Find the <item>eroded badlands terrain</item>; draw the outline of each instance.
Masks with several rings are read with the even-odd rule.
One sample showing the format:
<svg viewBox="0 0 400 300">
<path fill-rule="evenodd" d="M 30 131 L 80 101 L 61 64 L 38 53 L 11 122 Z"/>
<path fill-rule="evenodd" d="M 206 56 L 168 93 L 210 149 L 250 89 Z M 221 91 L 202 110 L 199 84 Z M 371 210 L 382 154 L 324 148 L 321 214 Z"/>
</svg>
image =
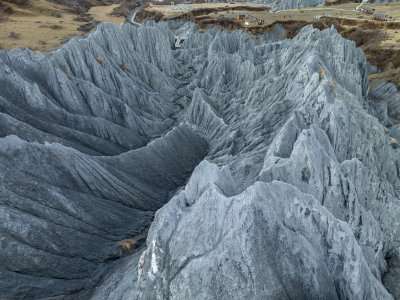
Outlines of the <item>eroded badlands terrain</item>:
<svg viewBox="0 0 400 300">
<path fill-rule="evenodd" d="M 255 37 L 240 31 L 230 33 L 214 28 L 200 32 L 190 23 L 169 21 L 159 23 L 149 22 L 142 26 L 103 24 L 86 39 L 72 39 L 62 48 L 46 55 L 25 50 L 0 51 L 0 298 L 115 299 L 390 299 L 400 296 L 400 155 L 397 142 L 400 130 L 393 120 L 397 113 L 400 99 L 395 85 L 384 81 L 370 86 L 368 75 L 375 70 L 366 60 L 363 51 L 331 29 L 320 31 L 307 25 L 294 39 L 288 39 L 279 24 L 271 31 Z M 178 50 L 174 48 L 174 37 L 185 34 L 186 39 Z"/>
</svg>

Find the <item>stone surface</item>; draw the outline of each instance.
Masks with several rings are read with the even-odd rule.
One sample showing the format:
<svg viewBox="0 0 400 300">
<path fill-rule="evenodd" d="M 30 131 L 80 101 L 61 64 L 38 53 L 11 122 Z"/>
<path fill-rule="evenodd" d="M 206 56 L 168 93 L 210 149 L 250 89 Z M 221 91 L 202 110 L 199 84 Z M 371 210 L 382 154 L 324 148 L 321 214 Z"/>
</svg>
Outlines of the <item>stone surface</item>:
<svg viewBox="0 0 400 300">
<path fill-rule="evenodd" d="M 394 262 L 386 263 L 385 256 L 399 247 L 398 153 L 393 147 L 382 123 L 372 115 L 383 112 L 369 96 L 368 69 L 363 53 L 352 42 L 344 40 L 333 30 L 318 31 L 307 27 L 294 39 L 258 46 L 245 52 L 240 48 L 233 52 L 220 47 L 226 43 L 220 37 L 209 46 L 207 57 L 201 59 L 208 62 L 191 83 L 196 87 L 189 109 L 189 117 L 210 145 L 209 159 L 198 166 L 185 188 L 157 213 L 148 236 L 144 262 L 140 269 L 136 298 L 142 299 L 274 299 L 291 298 L 332 299 L 389 299 L 393 297 L 382 284 L 382 276 L 389 270 L 385 280 L 390 291 L 398 297 L 398 277 Z"/>
<path fill-rule="evenodd" d="M 301 8 L 318 6 L 322 6 L 325 4 L 325 0 L 283 0 L 281 1 L 276 1 L 274 4 L 273 8 L 276 10 L 288 10 Z"/>
<path fill-rule="evenodd" d="M 86 39 L 73 39 L 60 49 L 47 56 L 19 50 L 0 52 L 0 249 L 0 298 L 35 298 L 46 297 L 84 299 L 324 299 L 392 299 L 399 296 L 400 203 L 399 152 L 394 142 L 398 130 L 389 116 L 396 114 L 397 90 L 377 85 L 370 88 L 368 73 L 371 69 L 362 51 L 331 29 L 320 31 L 307 26 L 293 40 L 286 40 L 280 26 L 254 39 L 239 30 L 228 34 L 215 28 L 201 34 L 186 24 L 180 30 L 188 36 L 180 49 L 173 50 L 174 34 L 170 29 L 182 25 L 178 22 L 148 23 L 141 27 L 102 25 Z M 122 253 L 117 245 L 128 238 L 138 241 L 131 253 Z M 147 226 L 154 215 L 154 219 L 147 236 Z"/>
<path fill-rule="evenodd" d="M 249 1 L 247 2 L 256 3 L 267 4 L 271 5 L 273 10 L 289 10 L 302 8 L 307 7 L 322 6 L 325 4 L 325 0 L 256 0 L 254 1 Z M 206 2 L 223 2 L 220 0 L 206 0 Z M 236 2 L 233 0 L 227 0 L 227 2 Z"/>
<path fill-rule="evenodd" d="M 52 53 L 47 57 L 27 51 L 16 50 L 0 53 L 0 171 L 0 298 L 34 298 L 74 293 L 95 286 L 101 274 L 115 261 L 115 248 L 119 241 L 129 238 L 134 238 L 144 230 L 148 219 L 170 198 L 170 194 L 183 184 L 194 168 L 207 153 L 207 143 L 188 125 L 175 121 L 180 110 L 179 100 L 189 92 L 179 90 L 183 80 L 175 79 L 183 73 L 172 56 L 170 45 L 174 35 L 165 27 L 149 26 L 137 31 L 128 25 L 121 28 L 108 24 L 100 27 L 89 39 L 72 40 L 64 47 Z"/>
</svg>

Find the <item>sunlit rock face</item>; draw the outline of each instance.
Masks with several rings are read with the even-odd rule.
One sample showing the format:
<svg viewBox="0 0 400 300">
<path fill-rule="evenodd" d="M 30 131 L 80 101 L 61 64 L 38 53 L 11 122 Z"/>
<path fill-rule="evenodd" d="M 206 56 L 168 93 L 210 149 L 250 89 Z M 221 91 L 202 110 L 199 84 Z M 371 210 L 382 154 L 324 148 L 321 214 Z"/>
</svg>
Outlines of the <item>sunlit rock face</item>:
<svg viewBox="0 0 400 300">
<path fill-rule="evenodd" d="M 261 36 L 251 37 L 240 31 L 229 34 L 214 28 L 202 34 L 186 24 L 171 23 L 148 23 L 142 27 L 102 25 L 86 39 L 74 40 L 46 56 L 19 50 L 0 52 L 0 220 L 0 298 L 35 298 L 46 297 L 88 299 L 390 299 L 400 296 L 400 208 L 399 153 L 393 136 L 396 129 L 388 115 L 396 105 L 396 90 L 382 88 L 369 89 L 368 66 L 363 52 L 331 29 L 321 31 L 306 26 L 294 39 L 288 40 L 279 26 Z M 121 254 L 120 241 L 136 239 L 135 251 Z M 180 49 L 173 49 L 174 35 L 184 33 L 187 37 Z M 389 103 L 376 101 L 379 94 L 391 99 Z M 147 235 L 146 227 L 155 216 Z"/>
</svg>

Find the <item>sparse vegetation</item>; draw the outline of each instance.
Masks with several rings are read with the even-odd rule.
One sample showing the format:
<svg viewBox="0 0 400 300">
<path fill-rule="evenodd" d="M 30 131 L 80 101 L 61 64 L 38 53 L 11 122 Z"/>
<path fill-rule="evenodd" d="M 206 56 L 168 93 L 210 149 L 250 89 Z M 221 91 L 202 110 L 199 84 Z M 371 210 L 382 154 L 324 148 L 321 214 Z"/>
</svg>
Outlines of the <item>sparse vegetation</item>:
<svg viewBox="0 0 400 300">
<path fill-rule="evenodd" d="M 397 146 L 398 142 L 395 138 L 389 136 L 389 143 L 393 145 L 396 144 Z"/>
<path fill-rule="evenodd" d="M 10 6 L 6 6 L 3 11 L 7 14 L 9 14 L 9 15 L 14 13 L 14 11 Z"/>
<path fill-rule="evenodd" d="M 90 22 L 92 23 L 87 23 L 80 26 L 79 26 L 77 30 L 80 31 L 84 32 L 88 32 L 95 28 L 97 26 L 97 22 Z"/>
<path fill-rule="evenodd" d="M 60 12 L 56 11 L 55 11 L 51 13 L 51 16 L 58 18 L 61 18 L 62 16 L 62 14 Z"/>
<path fill-rule="evenodd" d="M 320 82 L 323 78 L 324 76 L 324 71 L 320 68 L 318 71 L 319 77 Z"/>
<path fill-rule="evenodd" d="M 89 22 L 93 21 L 93 17 L 87 14 L 83 14 L 85 15 L 81 15 L 73 19 L 74 21 L 81 22 Z"/>
<path fill-rule="evenodd" d="M 1 2 L 0 0 L 0 22 L 4 22 L 8 20 L 8 17 L 5 15 L 10 15 L 14 13 L 14 10 L 8 5 L 4 2 Z"/>
<path fill-rule="evenodd" d="M 67 40 L 76 35 L 83 35 L 76 29 L 82 25 L 87 25 L 82 23 L 90 22 L 90 26 L 81 27 L 84 33 L 96 27 L 98 21 L 114 22 L 116 24 L 123 22 L 123 18 L 111 16 L 110 14 L 116 5 L 96 7 L 91 8 L 86 15 L 87 9 L 83 13 L 81 21 L 73 20 L 80 17 L 71 13 L 65 7 L 46 0 L 27 0 L 28 5 L 17 5 L 12 1 L 8 2 L 0 1 L 0 41 L 2 42 L 3 48 L 8 50 L 17 47 L 26 47 L 35 50 L 39 50 L 44 53 L 61 46 Z M 104 0 L 88 0 L 94 5 L 105 4 Z M 21 33 L 18 39 L 9 37 L 11 32 Z M 91 14 L 93 9 L 94 15 Z M 25 2 L 17 2 L 22 4 Z M 69 2 L 69 0 L 64 1 Z"/>
<path fill-rule="evenodd" d="M 27 6 L 29 4 L 29 0 L 6 0 L 6 2 L 12 3 L 17 5 L 18 6 Z"/>
<path fill-rule="evenodd" d="M 13 39 L 19 39 L 20 35 L 19 33 L 14 32 L 10 32 L 9 37 Z"/>
<path fill-rule="evenodd" d="M 352 40 L 356 42 L 356 46 L 364 49 L 369 46 L 374 45 L 381 41 L 384 41 L 388 37 L 386 33 L 381 29 L 365 30 L 362 28 L 353 28 L 342 32 L 342 35 L 346 38 L 350 40 Z"/>
<path fill-rule="evenodd" d="M 133 239 L 130 239 L 122 241 L 119 243 L 119 247 L 122 253 L 125 254 L 129 253 L 137 248 L 137 242 Z"/>
<path fill-rule="evenodd" d="M 58 30 L 63 29 L 63 26 L 58 25 L 54 24 L 55 25 L 51 25 L 48 27 L 54 30 Z"/>
<path fill-rule="evenodd" d="M 129 67 L 127 65 L 123 64 L 119 65 L 122 66 L 120 67 L 126 71 L 129 71 Z"/>
</svg>

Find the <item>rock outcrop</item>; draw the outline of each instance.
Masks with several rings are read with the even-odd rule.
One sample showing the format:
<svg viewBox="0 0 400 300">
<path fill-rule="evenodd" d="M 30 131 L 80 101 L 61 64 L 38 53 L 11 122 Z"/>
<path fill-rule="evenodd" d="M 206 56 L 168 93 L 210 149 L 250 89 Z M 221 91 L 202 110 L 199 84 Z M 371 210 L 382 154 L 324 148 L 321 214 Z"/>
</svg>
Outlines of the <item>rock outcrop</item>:
<svg viewBox="0 0 400 300">
<path fill-rule="evenodd" d="M 0 295 L 4 298 L 74 297 L 100 299 L 347 299 L 392 299 L 399 296 L 400 202 L 399 150 L 389 133 L 393 124 L 390 109 L 396 106 L 395 90 L 385 94 L 384 88 L 370 90 L 367 63 L 363 52 L 332 29 L 320 31 L 307 25 L 294 39 L 286 40 L 280 28 L 255 38 L 238 31 L 229 34 L 214 28 L 199 34 L 192 28 L 181 48 L 173 51 L 174 33 L 169 29 L 178 23 L 148 23 L 140 28 L 104 24 L 86 39 L 69 41 L 65 46 L 47 56 L 19 50 L 0 52 L 0 134 L 0 248 Z M 117 246 L 127 239 L 135 239 L 134 249 L 127 253 Z M 145 242 L 148 222 L 154 216 Z"/>
<path fill-rule="evenodd" d="M 264 4 L 268 4 L 272 6 L 273 10 L 289 10 L 303 8 L 307 7 L 322 6 L 325 4 L 325 0 L 256 0 L 254 1 L 245 1 L 247 2 Z M 221 0 L 207 0 L 205 1 L 210 3 L 214 2 L 221 2 Z M 226 2 L 236 2 L 233 0 L 229 0 Z"/>
<path fill-rule="evenodd" d="M 325 0 L 281 0 L 283 1 L 278 1 L 274 2 L 274 4 L 273 8 L 276 10 L 288 10 L 301 8 L 318 6 L 322 6 L 325 4 Z"/>
</svg>

